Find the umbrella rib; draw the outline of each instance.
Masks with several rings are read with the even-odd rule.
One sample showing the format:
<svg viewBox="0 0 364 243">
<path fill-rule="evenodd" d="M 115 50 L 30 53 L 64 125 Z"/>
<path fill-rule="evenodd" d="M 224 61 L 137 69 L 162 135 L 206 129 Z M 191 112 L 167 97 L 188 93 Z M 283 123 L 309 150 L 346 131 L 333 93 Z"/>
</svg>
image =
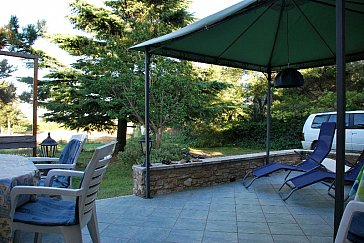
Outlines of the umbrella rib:
<svg viewBox="0 0 364 243">
<path fill-rule="evenodd" d="M 224 55 L 228 49 L 236 43 L 251 27 L 270 9 L 274 4 L 274 2 L 272 2 L 269 6 L 269 7 L 264 10 L 251 24 L 230 43 L 221 53 L 221 54 L 217 56 L 217 59 L 220 59 L 222 55 Z"/>
<path fill-rule="evenodd" d="M 271 51 L 268 63 L 269 68 L 271 66 L 271 62 L 273 57 L 274 51 L 278 37 L 278 35 L 281 23 L 283 12 L 283 11 L 285 7 L 285 2 L 284 0 L 281 8 L 278 22 L 278 26 L 277 26 L 275 35 L 274 40 L 274 41 Z"/>
<path fill-rule="evenodd" d="M 316 33 L 325 45 L 329 50 L 334 57 L 335 55 L 335 54 L 328 44 L 325 40 L 320 33 L 313 24 L 303 12 L 299 6 L 297 4 L 295 0 L 292 0 L 292 1 L 297 9 L 298 9 L 301 14 L 306 20 Z"/>
</svg>

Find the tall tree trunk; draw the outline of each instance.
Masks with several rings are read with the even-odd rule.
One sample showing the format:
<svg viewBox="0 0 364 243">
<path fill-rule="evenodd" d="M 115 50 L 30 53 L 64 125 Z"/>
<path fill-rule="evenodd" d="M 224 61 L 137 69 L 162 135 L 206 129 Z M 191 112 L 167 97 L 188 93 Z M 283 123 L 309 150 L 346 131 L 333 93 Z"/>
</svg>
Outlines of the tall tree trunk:
<svg viewBox="0 0 364 243">
<path fill-rule="evenodd" d="M 158 128 L 156 135 L 156 147 L 157 149 L 161 148 L 162 142 L 162 138 L 163 130 L 162 128 Z"/>
<path fill-rule="evenodd" d="M 10 118 L 8 118 L 7 121 L 7 131 L 8 135 L 11 135 L 11 125 Z"/>
<path fill-rule="evenodd" d="M 113 156 L 116 156 L 120 151 L 124 151 L 125 145 L 126 145 L 127 133 L 127 120 L 125 119 L 118 119 L 117 130 L 117 142 L 118 142 L 115 148 Z"/>
</svg>

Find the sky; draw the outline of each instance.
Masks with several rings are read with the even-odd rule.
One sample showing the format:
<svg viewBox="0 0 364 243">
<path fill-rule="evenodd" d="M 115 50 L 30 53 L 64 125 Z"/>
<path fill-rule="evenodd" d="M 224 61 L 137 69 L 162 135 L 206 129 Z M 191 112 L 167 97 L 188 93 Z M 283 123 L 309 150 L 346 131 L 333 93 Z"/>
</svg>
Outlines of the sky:
<svg viewBox="0 0 364 243">
<path fill-rule="evenodd" d="M 54 34 L 58 33 L 63 34 L 80 34 L 81 32 L 76 31 L 66 17 L 69 13 L 70 15 L 69 4 L 73 0 L 6 0 L 1 4 L 0 13 L 0 26 L 3 26 L 8 23 L 11 15 L 16 15 L 20 21 L 20 26 L 24 26 L 28 24 L 34 24 L 39 20 L 46 20 L 47 34 Z M 195 18 L 200 19 L 230 6 L 243 0 L 191 0 L 189 11 L 194 14 Z M 35 47 L 44 51 L 57 58 L 62 62 L 69 65 L 73 60 L 65 52 L 61 50 L 54 44 L 50 44 L 48 40 L 40 39 L 42 40 L 37 40 Z M 94 4 L 97 6 L 103 6 L 103 0 L 87 0 L 87 2 Z"/>
<path fill-rule="evenodd" d="M 39 20 L 46 20 L 47 34 L 82 34 L 82 32 L 73 29 L 73 27 L 66 17 L 70 13 L 69 4 L 72 0 L 2 0 L 0 11 L 0 27 L 5 25 L 9 22 L 11 14 L 17 16 L 21 27 L 23 27 L 29 24 L 34 24 Z M 200 19 L 210 15 L 228 7 L 243 0 L 191 0 L 189 11 L 194 14 L 195 19 Z M 69 56 L 67 53 L 45 39 L 36 40 L 35 47 L 36 49 L 40 49 L 53 56 L 66 65 L 73 63 L 75 59 Z M 13 77 L 33 76 L 33 70 L 24 68 L 17 58 L 7 58 L 10 63 L 18 68 Z M 28 89 L 27 87 L 12 79 L 11 82 L 15 84 L 17 88 L 17 93 L 20 94 Z M 97 6 L 103 6 L 103 0 L 88 0 L 86 1 Z M 39 77 L 42 78 L 42 76 L 46 74 L 47 70 L 39 70 Z M 30 118 L 32 116 L 28 114 Z"/>
</svg>

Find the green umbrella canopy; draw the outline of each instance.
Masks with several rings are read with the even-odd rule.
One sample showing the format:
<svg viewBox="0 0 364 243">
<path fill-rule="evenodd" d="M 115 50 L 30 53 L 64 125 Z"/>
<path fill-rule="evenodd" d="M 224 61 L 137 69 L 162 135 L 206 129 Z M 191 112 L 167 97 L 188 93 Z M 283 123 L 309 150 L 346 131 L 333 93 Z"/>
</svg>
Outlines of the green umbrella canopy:
<svg viewBox="0 0 364 243">
<path fill-rule="evenodd" d="M 201 62 L 241 68 L 265 72 L 269 70 L 276 71 L 289 67 L 298 69 L 335 64 L 336 42 L 336 23 L 335 0 L 245 0 L 217 13 L 200 20 L 172 33 L 142 43 L 129 48 L 134 50 L 145 51 L 148 47 L 150 53 L 160 55 Z M 364 59 L 364 0 L 346 1 L 346 61 L 354 61 Z"/>
</svg>

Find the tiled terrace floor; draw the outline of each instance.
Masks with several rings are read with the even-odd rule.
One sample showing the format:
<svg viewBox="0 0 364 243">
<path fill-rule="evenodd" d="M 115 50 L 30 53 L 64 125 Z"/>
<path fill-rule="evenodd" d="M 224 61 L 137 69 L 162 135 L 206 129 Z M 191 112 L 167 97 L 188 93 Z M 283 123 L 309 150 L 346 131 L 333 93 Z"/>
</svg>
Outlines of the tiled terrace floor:
<svg viewBox="0 0 364 243">
<path fill-rule="evenodd" d="M 313 242 L 324 243 L 333 241 L 333 216 L 334 200 L 327 195 L 327 187 L 319 183 L 296 192 L 284 203 L 277 192 L 286 173 L 276 173 L 269 177 L 259 179 L 247 190 L 242 186 L 241 181 L 165 195 L 157 196 L 151 199 L 144 199 L 134 196 L 125 196 L 97 201 L 98 220 L 102 243 L 133 242 L 250 242 L 256 243 L 263 242 L 285 242 L 289 243 L 302 242 Z M 43 242 L 63 242 L 63 237 L 56 235 L 43 235 Z M 22 242 L 32 242 L 31 234 L 22 234 Z M 83 242 L 91 242 L 88 232 L 85 226 L 83 238 Z M 283 192 L 288 192 L 288 188 L 284 188 Z"/>
</svg>

